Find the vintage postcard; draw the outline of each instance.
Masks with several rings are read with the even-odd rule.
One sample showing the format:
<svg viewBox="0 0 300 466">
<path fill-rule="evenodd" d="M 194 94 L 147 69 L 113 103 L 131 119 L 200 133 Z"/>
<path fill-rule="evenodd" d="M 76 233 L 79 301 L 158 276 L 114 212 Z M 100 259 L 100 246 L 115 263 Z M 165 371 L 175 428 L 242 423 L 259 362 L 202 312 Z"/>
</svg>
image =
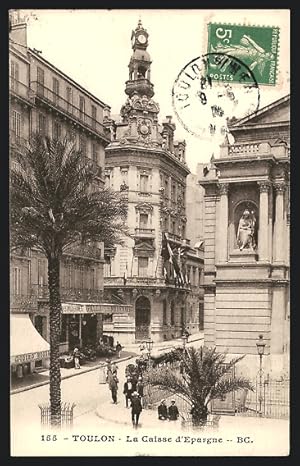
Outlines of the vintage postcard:
<svg viewBox="0 0 300 466">
<path fill-rule="evenodd" d="M 290 15 L 289 10 L 182 10 L 29 9 L 9 11 L 10 265 L 10 393 L 11 457 L 60 456 L 289 456 L 290 322 L 289 274 L 290 180 Z"/>
</svg>

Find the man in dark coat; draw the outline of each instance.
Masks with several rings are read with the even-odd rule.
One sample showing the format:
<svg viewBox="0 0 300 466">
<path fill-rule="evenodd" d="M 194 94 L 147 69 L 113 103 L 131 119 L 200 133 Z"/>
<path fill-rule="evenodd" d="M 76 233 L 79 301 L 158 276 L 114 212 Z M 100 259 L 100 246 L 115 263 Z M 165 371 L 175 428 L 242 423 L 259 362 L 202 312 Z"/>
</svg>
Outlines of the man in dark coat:
<svg viewBox="0 0 300 466">
<path fill-rule="evenodd" d="M 141 375 L 138 379 L 138 381 L 136 386 L 136 390 L 138 393 L 141 401 L 142 407 L 143 405 L 144 388 L 144 384 Z"/>
<path fill-rule="evenodd" d="M 112 375 L 110 380 L 109 383 L 109 387 L 111 391 L 113 403 L 116 404 L 117 404 L 117 399 L 118 383 L 118 379 L 116 375 Z"/>
<path fill-rule="evenodd" d="M 131 398 L 133 391 L 134 391 L 132 382 L 131 377 L 127 376 L 127 379 L 125 383 L 124 384 L 123 392 L 125 396 L 126 408 L 129 408 L 128 403 L 129 399 L 131 402 Z"/>
<path fill-rule="evenodd" d="M 139 419 L 140 414 L 142 410 L 142 406 L 141 401 L 137 392 L 133 392 L 132 394 L 131 403 L 131 412 L 132 422 L 134 427 L 137 427 Z"/>
<path fill-rule="evenodd" d="M 168 412 L 167 407 L 165 403 L 165 400 L 163 399 L 158 407 L 158 419 L 161 420 L 167 420 L 168 418 Z"/>
<path fill-rule="evenodd" d="M 168 414 L 169 420 L 177 420 L 179 416 L 179 412 L 177 407 L 175 403 L 175 400 L 173 400 L 172 399 L 171 404 L 168 409 Z"/>
</svg>

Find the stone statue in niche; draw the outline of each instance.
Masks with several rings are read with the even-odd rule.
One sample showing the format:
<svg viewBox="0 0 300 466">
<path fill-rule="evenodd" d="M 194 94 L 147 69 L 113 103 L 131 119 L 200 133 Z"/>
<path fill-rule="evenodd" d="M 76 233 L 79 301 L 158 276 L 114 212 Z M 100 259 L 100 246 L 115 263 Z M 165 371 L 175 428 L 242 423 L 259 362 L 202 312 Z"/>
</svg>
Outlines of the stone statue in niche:
<svg viewBox="0 0 300 466">
<path fill-rule="evenodd" d="M 243 249 L 248 249 L 253 251 L 256 246 L 254 237 L 255 233 L 256 223 L 256 218 L 254 212 L 247 209 L 245 209 L 239 221 L 237 235 L 237 243 L 241 252 Z"/>
</svg>

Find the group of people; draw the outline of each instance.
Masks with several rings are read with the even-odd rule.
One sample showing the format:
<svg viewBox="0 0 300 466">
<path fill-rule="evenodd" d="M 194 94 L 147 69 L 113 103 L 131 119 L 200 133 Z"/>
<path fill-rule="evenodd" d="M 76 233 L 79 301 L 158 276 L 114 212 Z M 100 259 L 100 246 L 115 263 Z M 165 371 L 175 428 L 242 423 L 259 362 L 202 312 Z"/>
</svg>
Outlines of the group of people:
<svg viewBox="0 0 300 466">
<path fill-rule="evenodd" d="M 132 422 L 134 427 L 137 427 L 139 420 L 140 414 L 143 408 L 144 384 L 141 376 L 138 377 L 126 375 L 126 381 L 123 388 L 123 393 L 125 396 L 125 404 L 126 408 L 131 408 L 131 416 Z M 118 379 L 118 366 L 114 363 L 108 360 L 107 363 L 107 373 L 106 380 L 109 386 L 111 393 L 113 405 L 118 403 L 117 397 L 119 380 Z"/>
<path fill-rule="evenodd" d="M 178 419 L 179 415 L 179 411 L 177 406 L 175 400 L 171 400 L 171 405 L 167 408 L 166 401 L 166 400 L 162 399 L 158 408 L 158 419 L 161 420 L 166 420 L 175 421 Z"/>
</svg>

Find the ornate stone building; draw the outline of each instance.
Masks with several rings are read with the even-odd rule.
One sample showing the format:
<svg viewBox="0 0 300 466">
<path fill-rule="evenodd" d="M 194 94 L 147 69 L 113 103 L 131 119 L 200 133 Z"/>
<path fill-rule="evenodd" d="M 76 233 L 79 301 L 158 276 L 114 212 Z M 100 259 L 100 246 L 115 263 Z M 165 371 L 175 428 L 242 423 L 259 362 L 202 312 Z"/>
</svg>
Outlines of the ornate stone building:
<svg viewBox="0 0 300 466">
<path fill-rule="evenodd" d="M 111 127 L 112 139 L 105 151 L 105 171 L 106 185 L 115 190 L 121 190 L 128 201 L 128 226 L 130 235 L 124 239 L 124 244 L 105 252 L 104 284 L 107 299 L 132 305 L 134 309 L 127 314 L 114 316 L 104 324 L 104 331 L 125 344 L 151 337 L 155 341 L 181 336 L 183 327 L 191 320 L 187 315 L 186 302 L 187 295 L 191 293 L 191 288 L 187 274 L 188 251 L 193 251 L 186 236 L 186 215 L 185 210 L 186 178 L 189 172 L 185 159 L 185 141 L 174 141 L 175 126 L 170 115 L 160 124 L 158 118 L 159 106 L 152 98 L 154 94 L 154 87 L 151 81 L 151 58 L 147 51 L 148 41 L 148 34 L 140 22 L 132 35 L 132 54 L 129 65 L 129 78 L 125 86 L 125 92 L 128 97 L 121 109 L 120 122 L 107 121 L 107 125 Z M 190 259 L 197 278 L 203 262 L 195 250 Z M 198 310 L 195 314 L 194 331 L 198 330 Z"/>
<path fill-rule="evenodd" d="M 33 133 L 39 133 L 57 139 L 67 136 L 73 139 L 98 174 L 98 190 L 104 186 L 104 149 L 110 140 L 110 133 L 102 122 L 109 111 L 109 107 L 44 58 L 41 53 L 28 47 L 26 24 L 17 12 L 10 14 L 10 48 L 9 52 L 10 138 L 10 163 L 15 164 L 15 154 L 20 151 Z M 15 251 L 11 252 L 10 276 L 11 342 L 11 361 L 13 372 L 24 366 L 25 370 L 32 370 L 42 366 L 48 353 L 49 327 L 48 285 L 47 262 L 45 256 L 33 249 L 24 251 Z M 102 331 L 102 314 L 123 311 L 127 308 L 117 305 L 103 303 L 103 279 L 104 247 L 101 243 L 94 246 L 83 246 L 70 248 L 63 258 L 60 271 L 62 307 L 60 346 L 62 352 L 84 344 L 90 341 L 97 342 Z M 27 340 L 23 335 L 30 335 Z"/>
<path fill-rule="evenodd" d="M 205 189 L 205 220 L 204 224 L 205 260 L 204 333 L 206 346 L 215 345 L 218 350 L 251 355 L 257 355 L 256 341 L 261 333 L 266 343 L 265 354 L 272 356 L 265 360 L 271 370 L 280 371 L 286 369 L 289 350 L 289 169 L 290 157 L 289 134 L 289 95 L 261 109 L 255 114 L 238 121 L 231 121 L 230 131 L 235 140 L 233 146 L 228 143 L 221 146 L 220 157 L 214 161 L 214 166 L 199 182 Z"/>
</svg>

